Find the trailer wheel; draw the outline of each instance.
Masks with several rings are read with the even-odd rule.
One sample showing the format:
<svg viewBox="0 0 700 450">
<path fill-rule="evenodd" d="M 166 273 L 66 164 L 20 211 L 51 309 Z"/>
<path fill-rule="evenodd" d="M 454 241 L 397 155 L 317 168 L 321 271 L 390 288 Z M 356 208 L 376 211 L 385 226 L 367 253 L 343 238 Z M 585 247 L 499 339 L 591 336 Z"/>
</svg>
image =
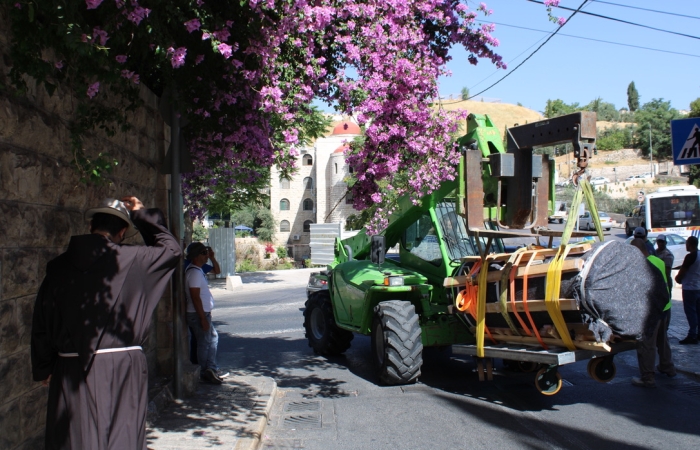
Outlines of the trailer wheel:
<svg viewBox="0 0 700 450">
<path fill-rule="evenodd" d="M 590 359 L 587 366 L 588 374 L 596 381 L 603 383 L 608 383 L 616 376 L 616 367 L 612 358 L 604 357 Z"/>
<path fill-rule="evenodd" d="M 549 396 L 557 394 L 561 389 L 563 385 L 563 381 L 561 376 L 556 368 L 544 367 L 538 371 L 535 380 L 535 385 L 537 389 L 541 394 Z"/>
<path fill-rule="evenodd" d="M 304 317 L 304 326 L 309 344 L 313 349 L 316 354 L 329 356 L 341 354 L 348 349 L 354 336 L 353 333 L 338 327 L 335 322 L 330 297 L 327 292 L 319 292 L 311 295 L 305 304 Z"/>
<path fill-rule="evenodd" d="M 562 224 L 564 221 L 563 217 L 562 219 L 561 217 L 558 221 L 559 224 Z"/>
<path fill-rule="evenodd" d="M 405 301 L 386 301 L 378 304 L 374 309 L 374 315 L 371 338 L 373 352 L 379 378 L 388 385 L 407 384 L 416 382 L 421 373 L 423 347 L 418 313 L 416 314 L 414 305 Z"/>
</svg>

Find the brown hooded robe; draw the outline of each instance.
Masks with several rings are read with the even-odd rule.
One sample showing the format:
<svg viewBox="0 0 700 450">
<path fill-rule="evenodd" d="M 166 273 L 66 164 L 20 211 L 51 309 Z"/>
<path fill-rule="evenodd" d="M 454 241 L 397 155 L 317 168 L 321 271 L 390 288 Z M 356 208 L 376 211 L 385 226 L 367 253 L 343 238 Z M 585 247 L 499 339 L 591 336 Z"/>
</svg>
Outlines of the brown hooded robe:
<svg viewBox="0 0 700 450">
<path fill-rule="evenodd" d="M 147 340 L 152 314 L 165 289 L 181 255 L 179 243 L 165 226 L 162 213 L 156 209 L 132 211 L 133 222 L 142 234 L 146 246 L 117 245 L 98 233 L 71 237 L 67 251 L 48 263 L 46 273 L 36 300 L 33 318 L 31 352 L 33 377 L 36 382 L 51 377 L 49 392 L 45 440 L 47 449 L 146 449 L 145 422 L 147 403 L 147 362 L 144 352 L 137 350 L 96 354 L 97 349 L 112 349 L 142 345 Z M 59 356 L 59 353 L 78 353 L 77 357 Z"/>
</svg>

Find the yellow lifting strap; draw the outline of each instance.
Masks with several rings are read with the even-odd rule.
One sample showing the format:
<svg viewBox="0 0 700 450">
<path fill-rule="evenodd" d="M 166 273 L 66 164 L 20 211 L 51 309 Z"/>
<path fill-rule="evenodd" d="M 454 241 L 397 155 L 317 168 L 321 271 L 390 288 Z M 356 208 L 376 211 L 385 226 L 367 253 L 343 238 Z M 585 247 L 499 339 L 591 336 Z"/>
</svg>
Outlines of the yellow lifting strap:
<svg viewBox="0 0 700 450">
<path fill-rule="evenodd" d="M 563 264 L 571 248 L 569 242 L 576 220 L 568 220 L 560 243 L 559 250 L 550 264 L 547 274 L 545 304 L 549 314 L 560 337 L 569 350 L 575 350 L 575 346 L 570 336 L 561 311 L 559 300 L 561 283 L 561 277 Z M 602 243 L 604 238 L 597 208 L 595 204 L 592 187 L 587 179 L 579 179 L 579 186 L 574 195 L 569 216 L 578 215 L 579 206 L 584 199 L 594 222 L 599 239 Z"/>
<path fill-rule="evenodd" d="M 484 358 L 485 323 L 487 288 L 488 262 L 490 255 L 486 255 L 482 257 L 482 265 L 479 273 L 478 284 L 477 317 L 476 315 L 476 333 L 477 357 Z"/>
<path fill-rule="evenodd" d="M 570 350 L 575 350 L 576 348 L 569 334 L 566 323 L 562 314 L 559 301 L 562 269 L 564 262 L 572 246 L 567 245 L 565 246 L 560 246 L 556 255 L 550 265 L 547 272 L 545 300 L 545 304 L 550 317 L 553 321 L 555 328 L 566 346 Z"/>
</svg>

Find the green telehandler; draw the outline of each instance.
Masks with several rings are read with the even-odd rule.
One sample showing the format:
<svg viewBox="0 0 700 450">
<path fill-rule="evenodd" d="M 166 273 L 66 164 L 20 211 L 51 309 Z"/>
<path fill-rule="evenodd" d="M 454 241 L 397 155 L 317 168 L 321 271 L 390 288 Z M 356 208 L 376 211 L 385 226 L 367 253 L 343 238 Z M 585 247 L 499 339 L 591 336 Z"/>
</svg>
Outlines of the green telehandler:
<svg viewBox="0 0 700 450">
<path fill-rule="evenodd" d="M 595 145 L 595 113 L 580 112 L 557 118 L 510 128 L 506 132 L 507 150 L 503 145 L 502 135 L 486 115 L 469 114 L 467 134 L 458 140 L 461 157 L 454 181 L 447 181 L 436 191 L 414 204 L 407 197 L 401 200 L 386 229 L 376 236 L 368 236 L 363 229 L 355 236 L 335 243 L 335 259 L 324 271 L 313 273 L 309 279 L 304 315 L 304 326 L 309 344 L 318 355 L 338 355 L 349 349 L 354 333 L 371 336 L 371 345 L 379 380 L 390 385 L 413 383 L 420 377 L 424 347 L 447 347 L 458 343 L 473 348 L 477 339 L 467 317 L 454 307 L 457 291 L 444 283 L 447 278 L 466 275 L 474 258 L 493 252 L 506 252 L 502 238 L 539 235 L 551 238 L 558 233 L 545 229 L 550 211 L 554 205 L 554 161 L 547 156 L 534 154 L 533 149 L 540 146 L 572 143 L 579 168 L 576 177 L 583 174 Z M 548 365 L 543 390 L 552 392 L 557 383 L 556 365 L 578 359 L 574 357 L 521 351 L 510 359 Z M 398 247 L 398 258 L 385 254 L 392 247 Z"/>
</svg>

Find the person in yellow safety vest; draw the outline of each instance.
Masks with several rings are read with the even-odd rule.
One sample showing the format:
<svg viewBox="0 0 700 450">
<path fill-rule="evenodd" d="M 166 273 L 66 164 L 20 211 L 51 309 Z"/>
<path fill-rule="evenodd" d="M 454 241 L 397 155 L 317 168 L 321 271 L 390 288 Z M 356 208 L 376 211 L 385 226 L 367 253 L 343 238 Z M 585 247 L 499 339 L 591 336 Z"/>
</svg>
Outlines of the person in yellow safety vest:
<svg viewBox="0 0 700 450">
<path fill-rule="evenodd" d="M 654 377 L 654 366 L 657 350 L 659 357 L 659 364 L 656 369 L 669 377 L 674 377 L 677 375 L 675 367 L 673 363 L 671 350 L 667 334 L 670 321 L 671 295 L 668 289 L 668 301 L 664 309 L 664 313 L 651 336 L 642 338 L 638 343 L 637 350 L 638 364 L 641 377 L 632 377 L 632 384 L 639 387 L 656 388 L 656 383 Z M 635 246 L 642 252 L 649 262 L 653 264 L 661 273 L 667 286 L 668 286 L 665 264 L 661 259 L 648 253 L 644 239 L 640 238 L 636 238 L 631 241 L 631 245 Z"/>
</svg>

